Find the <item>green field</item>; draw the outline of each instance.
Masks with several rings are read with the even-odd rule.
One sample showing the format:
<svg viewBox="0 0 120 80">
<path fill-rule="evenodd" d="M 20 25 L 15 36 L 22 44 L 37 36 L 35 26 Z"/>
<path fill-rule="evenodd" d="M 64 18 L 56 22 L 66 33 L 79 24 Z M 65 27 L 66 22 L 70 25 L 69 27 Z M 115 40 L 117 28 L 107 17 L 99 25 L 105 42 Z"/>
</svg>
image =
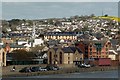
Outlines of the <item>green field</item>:
<svg viewBox="0 0 120 80">
<path fill-rule="evenodd" d="M 106 16 L 98 16 L 100 17 L 95 17 L 93 18 L 98 18 L 107 19 L 114 20 L 118 22 L 120 22 L 120 18 L 118 17 L 110 16 L 104 17 Z"/>
</svg>

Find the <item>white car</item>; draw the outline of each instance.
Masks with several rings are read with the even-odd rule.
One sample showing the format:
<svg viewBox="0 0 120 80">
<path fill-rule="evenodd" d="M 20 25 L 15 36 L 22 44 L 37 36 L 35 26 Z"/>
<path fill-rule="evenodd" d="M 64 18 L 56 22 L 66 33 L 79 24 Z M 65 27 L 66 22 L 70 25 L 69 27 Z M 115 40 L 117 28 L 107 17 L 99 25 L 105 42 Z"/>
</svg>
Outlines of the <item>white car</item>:
<svg viewBox="0 0 120 80">
<path fill-rule="evenodd" d="M 48 70 L 44 68 L 40 68 L 40 71 L 46 71 Z"/>
<path fill-rule="evenodd" d="M 88 64 L 83 63 L 85 64 L 82 64 L 78 67 L 86 68 L 90 68 L 92 66 Z"/>
<path fill-rule="evenodd" d="M 85 64 L 86 69 L 87 68 L 90 68 L 92 66 L 88 64 Z"/>
</svg>

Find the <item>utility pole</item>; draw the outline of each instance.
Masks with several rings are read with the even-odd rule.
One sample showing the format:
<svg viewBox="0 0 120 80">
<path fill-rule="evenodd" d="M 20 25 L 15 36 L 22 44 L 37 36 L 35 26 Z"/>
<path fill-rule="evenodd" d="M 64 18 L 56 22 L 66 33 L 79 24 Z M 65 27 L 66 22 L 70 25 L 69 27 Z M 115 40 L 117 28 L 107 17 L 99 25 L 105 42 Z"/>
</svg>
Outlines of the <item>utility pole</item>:
<svg viewBox="0 0 120 80">
<path fill-rule="evenodd" d="M 35 37 L 35 26 L 36 28 L 34 21 L 33 23 L 33 27 L 32 36 L 33 40 Z"/>
<path fill-rule="evenodd" d="M 104 15 L 103 12 L 103 8 L 102 11 L 102 17 Z"/>
</svg>

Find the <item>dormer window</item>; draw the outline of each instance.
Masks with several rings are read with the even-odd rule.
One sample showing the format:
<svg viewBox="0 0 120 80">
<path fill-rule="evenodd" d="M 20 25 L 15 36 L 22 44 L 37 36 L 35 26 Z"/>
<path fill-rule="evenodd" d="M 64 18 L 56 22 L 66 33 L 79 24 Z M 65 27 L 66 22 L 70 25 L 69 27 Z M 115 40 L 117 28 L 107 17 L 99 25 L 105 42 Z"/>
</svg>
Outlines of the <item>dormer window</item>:
<svg viewBox="0 0 120 80">
<path fill-rule="evenodd" d="M 108 46 L 109 45 L 106 45 L 106 49 Z"/>
<path fill-rule="evenodd" d="M 92 47 L 92 45 L 89 46 Z"/>
<path fill-rule="evenodd" d="M 57 55 L 55 53 L 54 57 L 57 58 Z"/>
</svg>

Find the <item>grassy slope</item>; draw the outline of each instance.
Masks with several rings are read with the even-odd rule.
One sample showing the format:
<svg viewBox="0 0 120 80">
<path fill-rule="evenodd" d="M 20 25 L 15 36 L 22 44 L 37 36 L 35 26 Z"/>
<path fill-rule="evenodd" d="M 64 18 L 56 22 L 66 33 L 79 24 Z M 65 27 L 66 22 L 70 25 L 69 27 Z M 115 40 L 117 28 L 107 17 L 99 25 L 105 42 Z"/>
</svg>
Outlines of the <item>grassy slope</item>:
<svg viewBox="0 0 120 80">
<path fill-rule="evenodd" d="M 104 17 L 106 16 L 98 16 L 100 17 L 93 17 L 95 18 L 99 18 L 106 19 L 117 20 L 115 21 L 120 22 L 120 18 L 118 17 L 110 16 Z"/>
</svg>

